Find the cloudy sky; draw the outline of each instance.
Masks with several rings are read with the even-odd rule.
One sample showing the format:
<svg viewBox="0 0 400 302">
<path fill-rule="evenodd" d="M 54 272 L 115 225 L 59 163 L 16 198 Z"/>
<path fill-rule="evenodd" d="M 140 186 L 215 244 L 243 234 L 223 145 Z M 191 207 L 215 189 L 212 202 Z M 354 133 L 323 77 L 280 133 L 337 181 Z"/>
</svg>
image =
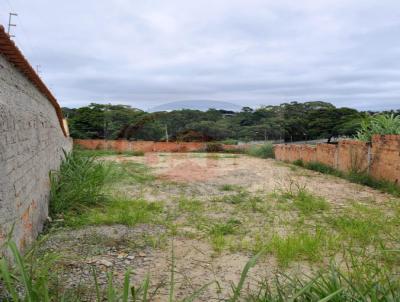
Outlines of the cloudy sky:
<svg viewBox="0 0 400 302">
<path fill-rule="evenodd" d="M 18 25 L 14 30 L 16 41 L 33 66 L 40 65 L 41 76 L 63 106 L 76 107 L 93 102 L 122 103 L 145 109 L 169 102 L 187 100 L 214 100 L 230 102 L 241 105 L 257 106 L 292 101 L 325 100 L 340 106 L 348 106 L 363 109 L 379 109 L 400 108 L 400 0 L 167 0 L 73 0 L 65 1 L 43 0 L 0 0 L 0 24 L 8 24 L 8 11 L 15 11 L 20 15 L 14 20 Z"/>
</svg>

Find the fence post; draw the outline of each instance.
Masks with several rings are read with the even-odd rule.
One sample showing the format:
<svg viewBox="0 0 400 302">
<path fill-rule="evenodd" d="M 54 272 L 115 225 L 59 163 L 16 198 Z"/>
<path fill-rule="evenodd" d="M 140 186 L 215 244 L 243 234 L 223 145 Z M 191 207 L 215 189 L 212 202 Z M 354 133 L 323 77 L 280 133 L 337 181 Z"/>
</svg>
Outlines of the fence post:
<svg viewBox="0 0 400 302">
<path fill-rule="evenodd" d="M 335 164 L 334 168 L 337 170 L 339 167 L 339 142 L 336 146 L 335 151 Z"/>
<path fill-rule="evenodd" d="M 371 157 L 372 148 L 371 143 L 368 143 L 367 161 L 367 174 L 371 173 L 370 172 L 371 160 L 372 155 Z"/>
</svg>

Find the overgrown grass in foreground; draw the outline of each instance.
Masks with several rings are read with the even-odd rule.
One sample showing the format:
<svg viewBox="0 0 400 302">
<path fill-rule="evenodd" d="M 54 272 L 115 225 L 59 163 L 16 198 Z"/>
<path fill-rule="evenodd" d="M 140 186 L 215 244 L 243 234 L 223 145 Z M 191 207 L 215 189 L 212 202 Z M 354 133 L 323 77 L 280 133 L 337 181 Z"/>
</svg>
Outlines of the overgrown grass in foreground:
<svg viewBox="0 0 400 302">
<path fill-rule="evenodd" d="M 69 154 L 66 154 L 59 171 L 50 173 L 51 186 L 50 203 L 50 213 L 52 216 L 65 218 L 65 225 L 76 226 L 88 224 L 104 224 L 119 223 L 129 225 L 141 222 L 147 222 L 152 217 L 152 213 L 159 211 L 161 205 L 157 203 L 152 203 L 146 204 L 146 201 L 140 200 L 132 200 L 122 196 L 116 192 L 117 185 L 135 183 L 145 183 L 155 179 L 144 165 L 129 161 L 119 163 L 100 160 L 91 153 L 79 150 L 75 150 Z"/>
<path fill-rule="evenodd" d="M 320 301 L 362 301 L 399 301 L 400 293 L 400 280 L 396 274 L 373 258 L 363 259 L 359 261 L 354 258 L 342 268 L 332 263 L 327 269 L 309 273 L 301 273 L 291 277 L 283 272 L 277 272 L 272 282 L 268 280 L 261 280 L 256 288 L 246 290 L 245 285 L 251 270 L 264 252 L 260 252 L 248 261 L 242 271 L 239 282 L 232 285 L 231 294 L 224 301 L 235 302 L 239 301 L 258 302 L 278 302 L 295 301 L 299 302 Z M 79 284 L 74 288 L 65 289 L 59 286 L 63 279 L 57 280 L 51 279 L 58 276 L 52 276 L 49 271 L 50 264 L 54 263 L 54 259 L 38 265 L 33 265 L 34 260 L 30 262 L 20 255 L 14 242 L 6 243 L 15 259 L 15 267 L 10 267 L 3 258 L 0 262 L 0 282 L 4 284 L 4 292 L 0 294 L 0 298 L 13 302 L 26 301 L 38 302 L 45 301 L 65 302 L 87 300 L 86 296 L 79 291 Z M 151 280 L 148 276 L 138 286 L 132 286 L 130 280 L 130 270 L 126 272 L 122 284 L 116 284 L 113 279 L 113 274 L 111 270 L 107 272 L 108 280 L 106 286 L 99 286 L 96 269 L 92 268 L 92 281 L 89 299 L 93 301 L 123 302 L 134 301 L 151 301 L 154 292 L 150 292 Z M 176 285 L 174 275 L 174 254 L 172 249 L 172 263 L 170 272 L 169 291 L 169 301 L 195 301 L 213 282 L 205 284 L 184 299 L 176 299 L 174 289 Z"/>
<path fill-rule="evenodd" d="M 296 160 L 292 164 L 308 169 L 316 171 L 321 173 L 328 174 L 338 177 L 343 178 L 351 182 L 363 185 L 365 185 L 384 192 L 389 193 L 395 196 L 400 197 L 400 186 L 399 186 L 392 182 L 383 180 L 378 180 L 365 173 L 354 171 L 347 173 L 342 172 L 324 164 L 317 162 L 312 162 L 306 163 L 301 160 Z"/>
<path fill-rule="evenodd" d="M 77 210 L 83 207 L 91 206 L 107 201 L 106 193 L 104 189 L 105 185 L 113 179 L 110 177 L 112 166 L 100 161 L 96 161 L 95 157 L 85 155 L 78 151 L 74 151 L 69 154 L 65 153 L 65 157 L 58 172 L 51 172 L 50 177 L 51 184 L 50 201 L 50 214 L 53 215 L 62 213 L 68 210 Z"/>
</svg>

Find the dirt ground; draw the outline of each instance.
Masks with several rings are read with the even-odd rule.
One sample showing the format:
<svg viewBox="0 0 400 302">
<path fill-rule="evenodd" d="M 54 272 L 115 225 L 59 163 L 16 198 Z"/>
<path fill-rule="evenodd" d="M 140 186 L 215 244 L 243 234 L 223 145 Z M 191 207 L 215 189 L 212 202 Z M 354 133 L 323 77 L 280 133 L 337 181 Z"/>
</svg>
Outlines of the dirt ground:
<svg viewBox="0 0 400 302">
<path fill-rule="evenodd" d="M 104 159 L 120 162 L 132 161 L 144 164 L 150 168 L 155 180 L 149 183 L 125 185 L 119 189 L 130 197 L 163 202 L 169 214 L 173 213 L 173 231 L 167 225 L 141 224 L 131 227 L 121 225 L 101 226 L 92 226 L 77 230 L 61 229 L 50 233 L 42 246 L 45 251 L 63 251 L 63 265 L 69 267 L 65 275 L 70 286 L 78 286 L 82 280 L 91 278 L 90 266 L 101 272 L 112 270 L 116 280 L 122 281 L 124 272 L 128 269 L 132 269 L 132 281 L 137 287 L 149 274 L 152 291 L 152 301 L 167 301 L 172 267 L 174 271 L 174 284 L 175 297 L 180 300 L 209 282 L 213 283 L 198 297 L 202 301 L 217 301 L 227 296 L 231 291 L 231 284 L 236 284 L 239 280 L 241 272 L 246 263 L 254 254 L 251 248 L 245 248 L 255 240 L 253 233 L 273 232 L 286 233 L 285 226 L 293 219 L 292 214 L 280 214 L 273 210 L 268 211 L 268 196 L 283 188 L 290 188 L 293 184 L 307 188 L 312 193 L 325 198 L 331 205 L 333 210 L 342 208 L 353 199 L 361 203 L 385 204 L 391 200 L 391 196 L 366 187 L 350 183 L 344 180 L 295 167 L 269 159 L 262 159 L 232 154 L 172 153 L 149 153 L 142 157 L 111 156 Z M 232 217 L 241 221 L 237 237 L 229 236 L 222 250 L 216 249 L 204 233 L 208 224 L 226 220 Z M 250 211 L 231 203 L 215 202 L 217 198 L 221 198 L 245 189 L 247 194 L 265 197 L 267 201 L 262 211 Z M 270 278 L 278 268 L 277 258 L 267 253 L 252 270 L 245 288 L 253 288 L 261 278 Z M 311 270 L 319 265 L 299 260 L 289 264 L 286 270 L 293 273 Z M 186 199 L 201 201 L 194 209 L 182 210 Z M 104 274 L 98 278 L 100 283 L 106 283 L 106 278 Z M 205 224 L 198 223 L 203 218 Z"/>
</svg>

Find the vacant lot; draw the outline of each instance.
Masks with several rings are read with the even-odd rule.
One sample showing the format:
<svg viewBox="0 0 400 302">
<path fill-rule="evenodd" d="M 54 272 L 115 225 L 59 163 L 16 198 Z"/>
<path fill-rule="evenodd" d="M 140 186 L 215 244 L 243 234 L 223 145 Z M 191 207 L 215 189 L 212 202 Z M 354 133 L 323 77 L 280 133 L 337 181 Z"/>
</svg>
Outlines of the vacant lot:
<svg viewBox="0 0 400 302">
<path fill-rule="evenodd" d="M 111 270 L 115 282 L 122 282 L 126 270 L 131 269 L 133 284 L 138 288 L 148 276 L 150 281 L 149 295 L 153 301 L 167 301 L 173 284 L 173 296 L 180 300 L 209 282 L 198 299 L 208 301 L 225 298 L 232 293 L 231 284 L 237 284 L 242 270 L 248 260 L 259 251 L 265 251 L 251 271 L 244 287 L 245 295 L 274 279 L 277 272 L 287 272 L 292 276 L 308 274 L 329 267 L 332 261 L 347 270 L 366 268 L 366 263 L 377 261 L 394 273 L 400 264 L 399 254 L 394 252 L 399 249 L 400 215 L 399 201 L 389 195 L 339 179 L 275 161 L 249 157 L 244 155 L 191 153 L 179 154 L 149 154 L 142 156 L 104 156 L 99 159 L 113 164 L 123 171 L 124 177 L 115 172 L 113 183 L 108 189 L 113 198 L 110 202 L 57 218 L 36 251 L 42 259 L 58 254 L 50 270 L 58 275 L 62 288 L 76 288 L 88 300 L 93 299 L 92 271 L 97 270 L 99 284 L 106 284 L 106 272 Z"/>
</svg>

